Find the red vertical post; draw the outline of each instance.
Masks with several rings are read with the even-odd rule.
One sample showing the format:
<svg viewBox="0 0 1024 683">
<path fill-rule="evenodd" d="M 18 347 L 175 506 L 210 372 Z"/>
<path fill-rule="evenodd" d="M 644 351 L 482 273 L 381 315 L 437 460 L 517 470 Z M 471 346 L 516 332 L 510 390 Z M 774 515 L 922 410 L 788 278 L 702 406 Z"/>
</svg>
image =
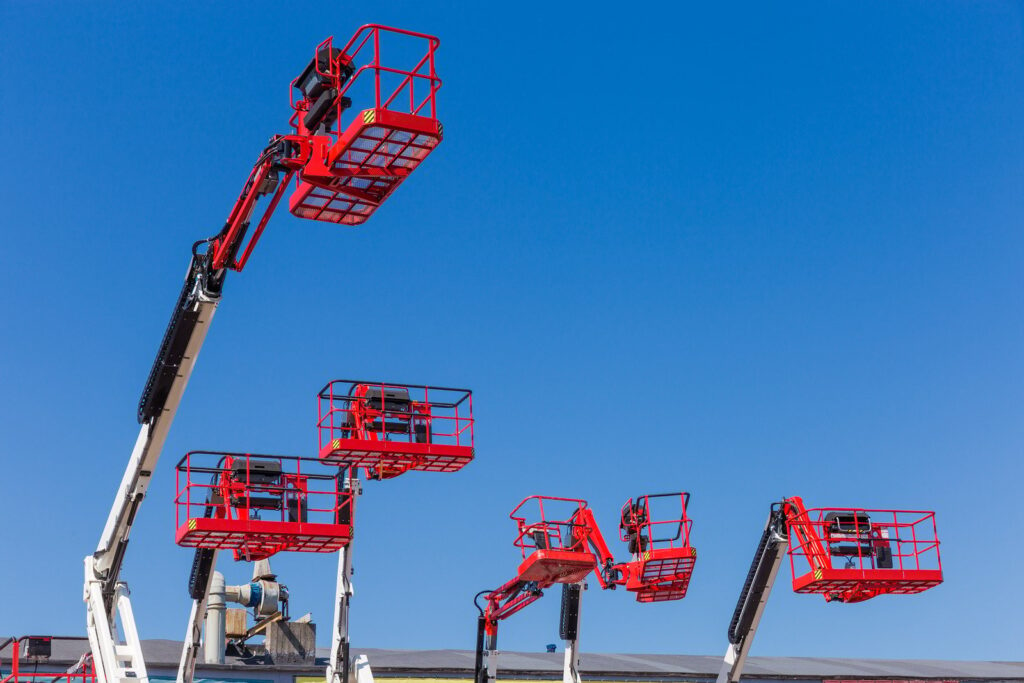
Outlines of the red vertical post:
<svg viewBox="0 0 1024 683">
<path fill-rule="evenodd" d="M 429 46 L 428 51 L 430 86 L 430 91 L 429 96 L 430 102 L 431 118 L 436 119 L 436 100 L 435 96 L 436 90 L 436 78 L 434 58 L 435 40 L 432 39 L 427 42 Z"/>
<path fill-rule="evenodd" d="M 381 105 L 380 88 L 380 61 L 379 28 L 372 28 L 374 43 L 374 62 L 373 62 L 375 81 L 375 108 L 379 109 Z"/>
</svg>

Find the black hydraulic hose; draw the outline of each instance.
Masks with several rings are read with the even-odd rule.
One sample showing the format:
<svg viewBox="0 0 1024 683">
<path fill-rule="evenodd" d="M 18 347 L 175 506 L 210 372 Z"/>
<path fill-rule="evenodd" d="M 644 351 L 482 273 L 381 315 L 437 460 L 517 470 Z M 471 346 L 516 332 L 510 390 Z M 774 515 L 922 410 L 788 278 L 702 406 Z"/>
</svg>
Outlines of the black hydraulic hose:
<svg viewBox="0 0 1024 683">
<path fill-rule="evenodd" d="M 474 606 L 477 608 L 482 617 L 485 613 L 485 609 L 480 607 L 479 602 L 479 598 L 482 596 L 493 592 L 493 589 L 486 589 L 479 592 L 474 596 L 473 601 Z"/>
</svg>

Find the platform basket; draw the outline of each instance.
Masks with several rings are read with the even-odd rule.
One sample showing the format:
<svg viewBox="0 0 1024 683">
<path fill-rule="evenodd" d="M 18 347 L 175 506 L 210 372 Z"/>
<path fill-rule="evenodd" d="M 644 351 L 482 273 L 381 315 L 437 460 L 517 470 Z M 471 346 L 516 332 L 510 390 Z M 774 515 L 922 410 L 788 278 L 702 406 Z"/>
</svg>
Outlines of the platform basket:
<svg viewBox="0 0 1024 683">
<path fill-rule="evenodd" d="M 623 505 L 620 515 L 620 539 L 627 544 L 633 560 L 621 565 L 626 575 L 625 588 L 635 593 L 638 602 L 654 602 L 682 599 L 685 595 L 695 566 L 697 551 L 689 542 L 692 523 L 687 514 L 689 494 L 684 492 L 639 496 Z"/>
<path fill-rule="evenodd" d="M 557 583 L 575 583 L 581 581 L 597 567 L 597 561 L 582 535 L 586 526 L 579 522 L 579 515 L 588 507 L 584 500 L 541 496 L 530 496 L 522 501 L 510 514 L 510 518 L 516 522 L 517 532 L 514 544 L 521 552 L 523 559 L 517 570 L 518 578 L 523 581 L 536 581 L 541 589 Z"/>
<path fill-rule="evenodd" d="M 317 76 L 333 86 L 339 97 L 328 133 L 333 140 L 324 159 L 303 169 L 289 201 L 290 210 L 298 217 L 354 226 L 366 221 L 442 140 L 443 130 L 436 113 L 436 94 L 442 83 L 435 71 L 434 53 L 440 42 L 436 37 L 377 25 L 363 26 L 341 49 L 335 49 L 332 38 L 318 46 L 314 60 Z M 312 104 L 301 97 L 300 76 L 293 84 L 293 124 L 300 133 L 303 114 Z"/>
<path fill-rule="evenodd" d="M 885 594 L 905 595 L 919 593 L 941 584 L 943 577 L 934 512 L 857 509 L 853 508 L 808 509 L 805 514 L 787 521 L 794 592 L 823 594 L 829 601 L 856 602 Z"/>
<path fill-rule="evenodd" d="M 318 393 L 318 450 L 321 461 L 335 465 L 367 468 L 375 477 L 388 478 L 408 471 L 455 472 L 471 462 L 475 455 L 473 427 L 472 394 L 469 390 L 418 385 L 356 380 L 333 380 Z"/>
<path fill-rule="evenodd" d="M 348 545 L 352 535 L 352 493 L 346 489 L 341 473 L 334 468 L 326 468 L 313 458 L 217 452 L 194 451 L 185 455 L 177 465 L 176 526 L 175 541 L 183 547 L 231 550 L 237 559 L 249 561 L 266 558 L 283 551 L 324 553 L 336 551 Z"/>
<path fill-rule="evenodd" d="M 643 589 L 636 591 L 636 601 L 640 603 L 646 603 L 672 601 L 682 599 L 686 596 L 690 580 L 690 575 L 687 575 L 685 579 L 660 583 L 649 584 Z"/>
</svg>

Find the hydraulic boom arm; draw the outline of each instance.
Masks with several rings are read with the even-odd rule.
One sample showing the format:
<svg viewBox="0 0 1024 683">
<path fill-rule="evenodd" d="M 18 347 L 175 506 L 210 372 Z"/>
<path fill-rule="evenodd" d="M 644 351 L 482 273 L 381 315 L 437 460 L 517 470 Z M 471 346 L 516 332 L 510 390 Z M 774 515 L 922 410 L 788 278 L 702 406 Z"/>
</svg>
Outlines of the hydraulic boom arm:
<svg viewBox="0 0 1024 683">
<path fill-rule="evenodd" d="M 287 144 L 297 136 L 276 136 L 261 155 L 242 190 L 221 233 L 195 244 L 184 282 L 138 405 L 140 432 L 95 552 L 85 560 L 85 600 L 87 604 L 89 635 L 100 683 L 114 683 L 128 678 L 147 679 L 125 585 L 120 583 L 120 573 L 135 517 L 144 498 L 169 431 L 220 300 L 227 269 L 241 271 L 300 160 L 284 156 L 285 151 L 309 151 L 309 144 Z M 242 248 L 258 199 L 269 194 L 271 198 L 247 244 Z M 119 615 L 125 642 L 115 643 L 115 618 Z"/>
<path fill-rule="evenodd" d="M 335 48 L 331 37 L 317 46 L 310 62 L 290 84 L 292 134 L 274 136 L 257 159 L 222 229 L 213 237 L 194 243 L 188 271 L 138 406 L 140 432 L 95 552 L 85 559 L 84 599 L 87 605 L 87 627 L 99 683 L 149 683 L 126 587 L 119 578 L 133 525 L 221 296 L 227 270 L 242 271 L 288 186 L 294 187 L 288 209 L 299 218 L 349 225 L 363 224 L 442 140 L 442 126 L 436 115 L 435 95 L 442 84 L 434 69 L 434 51 L 440 43 L 436 37 L 373 24 L 362 26 L 343 48 Z M 381 59 L 381 34 L 416 44 L 425 51 L 419 61 L 403 64 Z M 210 551 L 198 557 L 190 590 L 195 601 L 206 594 L 214 557 Z M 349 96 L 367 89 L 349 90 L 356 80 L 369 85 L 368 109 L 346 115 L 353 102 Z M 381 73 L 399 77 L 397 87 L 392 83 L 382 90 Z M 198 642 L 198 627 L 190 632 L 189 643 Z M 256 220 L 260 199 L 264 207 Z"/>
<path fill-rule="evenodd" d="M 786 520 L 783 508 L 787 505 L 786 501 L 773 505 L 749 570 L 728 630 L 729 645 L 716 683 L 738 683 L 747 657 L 769 596 L 788 546 Z"/>
</svg>

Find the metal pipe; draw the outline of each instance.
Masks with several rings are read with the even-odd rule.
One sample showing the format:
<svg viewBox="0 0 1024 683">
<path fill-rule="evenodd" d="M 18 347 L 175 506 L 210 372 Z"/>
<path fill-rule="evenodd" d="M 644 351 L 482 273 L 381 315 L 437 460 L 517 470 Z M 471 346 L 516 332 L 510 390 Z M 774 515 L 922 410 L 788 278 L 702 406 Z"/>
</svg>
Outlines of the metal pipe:
<svg viewBox="0 0 1024 683">
<path fill-rule="evenodd" d="M 224 664 L 226 647 L 225 612 L 225 580 L 222 573 L 215 571 L 212 578 L 211 587 L 207 602 L 207 611 L 205 623 L 204 644 L 204 661 L 208 664 Z"/>
</svg>

